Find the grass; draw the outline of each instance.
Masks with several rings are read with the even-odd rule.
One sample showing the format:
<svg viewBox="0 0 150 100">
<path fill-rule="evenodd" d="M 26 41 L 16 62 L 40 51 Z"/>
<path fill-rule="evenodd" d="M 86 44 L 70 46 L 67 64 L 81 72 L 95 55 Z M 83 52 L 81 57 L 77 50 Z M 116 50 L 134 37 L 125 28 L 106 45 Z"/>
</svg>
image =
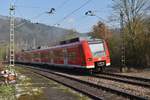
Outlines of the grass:
<svg viewBox="0 0 150 100">
<path fill-rule="evenodd" d="M 15 92 L 15 86 L 11 84 L 6 84 L 8 85 L 4 84 L 1 84 L 0 87 L 0 95 L 8 95 L 6 96 L 14 94 Z M 7 69 L 8 71 L 8 66 L 5 66 L 4 69 L 5 71 Z M 3 78 L 2 79 L 3 81 Z"/>
<path fill-rule="evenodd" d="M 0 94 L 5 95 L 11 95 L 15 93 L 15 87 L 12 85 L 1 85 L 0 88 Z"/>
<path fill-rule="evenodd" d="M 41 98 L 39 97 L 44 95 L 43 94 L 42 88 L 37 88 L 39 87 L 35 88 L 35 86 L 33 89 L 32 84 L 32 80 L 33 82 L 32 78 L 34 78 L 34 76 L 34 74 L 35 74 L 35 76 L 39 76 L 38 78 L 42 79 L 47 80 L 47 83 L 49 87 L 57 89 L 63 92 L 64 93 L 68 94 L 68 96 L 70 95 L 74 97 L 78 100 L 90 100 L 88 97 L 81 94 L 79 94 L 71 89 L 64 86 L 60 84 L 46 78 L 40 75 L 33 73 L 33 76 L 27 77 L 23 77 L 19 78 L 19 83 L 25 84 L 26 87 L 23 88 L 23 90 L 28 92 L 31 94 L 21 95 L 22 96 L 18 99 L 22 98 L 20 99 L 26 98 L 23 100 L 28 100 L 28 97 L 33 98 L 31 97 L 35 98 L 33 97 L 37 97 Z M 25 73 L 29 71 L 27 70 L 23 70 L 23 68 L 19 67 L 15 67 L 17 73 L 19 74 L 21 71 L 21 73 Z M 26 84 L 30 84 L 29 86 Z M 31 84 L 31 88 L 30 86 Z M 39 100 L 38 98 L 37 100 Z"/>
</svg>

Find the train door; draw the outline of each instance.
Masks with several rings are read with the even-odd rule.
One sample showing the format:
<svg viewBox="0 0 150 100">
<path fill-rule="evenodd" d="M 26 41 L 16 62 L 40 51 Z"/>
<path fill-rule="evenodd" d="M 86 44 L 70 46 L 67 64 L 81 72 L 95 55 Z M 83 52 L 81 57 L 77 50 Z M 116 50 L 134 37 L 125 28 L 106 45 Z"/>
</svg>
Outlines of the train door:
<svg viewBox="0 0 150 100">
<path fill-rule="evenodd" d="M 54 57 L 53 51 L 50 51 L 50 63 L 53 64 L 54 63 L 54 59 L 53 61 Z"/>
<path fill-rule="evenodd" d="M 68 57 L 67 54 L 68 56 L 67 51 L 66 47 L 63 51 L 64 55 L 64 64 L 68 64 Z"/>
</svg>

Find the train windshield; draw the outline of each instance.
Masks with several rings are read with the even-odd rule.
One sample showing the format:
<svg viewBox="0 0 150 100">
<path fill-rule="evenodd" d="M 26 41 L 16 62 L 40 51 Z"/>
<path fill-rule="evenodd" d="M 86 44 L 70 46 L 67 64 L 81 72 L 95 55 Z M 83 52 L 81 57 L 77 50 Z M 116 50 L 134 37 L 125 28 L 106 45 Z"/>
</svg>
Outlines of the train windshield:
<svg viewBox="0 0 150 100">
<path fill-rule="evenodd" d="M 89 45 L 93 56 L 96 57 L 100 57 L 105 55 L 105 52 L 104 45 L 101 41 L 101 43 L 90 43 Z"/>
</svg>

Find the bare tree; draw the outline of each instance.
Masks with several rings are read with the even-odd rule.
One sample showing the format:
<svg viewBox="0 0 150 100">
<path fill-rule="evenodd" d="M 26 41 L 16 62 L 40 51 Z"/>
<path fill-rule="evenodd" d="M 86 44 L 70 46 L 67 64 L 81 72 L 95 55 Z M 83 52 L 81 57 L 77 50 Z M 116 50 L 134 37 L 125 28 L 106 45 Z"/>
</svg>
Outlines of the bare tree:
<svg viewBox="0 0 150 100">
<path fill-rule="evenodd" d="M 145 58 L 147 58 L 149 59 L 150 57 L 147 57 L 148 52 L 147 51 L 148 45 L 147 41 L 149 38 L 147 34 L 149 34 L 149 32 L 146 32 L 146 28 L 144 20 L 145 20 L 146 10 L 149 5 L 150 0 L 113 0 L 113 8 L 117 16 L 118 15 L 123 14 L 123 20 L 122 20 L 124 25 L 123 30 L 125 37 L 125 41 L 127 50 L 126 52 L 127 58 L 128 63 L 135 65 L 135 64 L 139 65 L 146 61 Z M 119 15 L 118 17 L 120 17 Z"/>
<path fill-rule="evenodd" d="M 128 36 L 129 34 L 131 38 L 134 39 L 137 32 L 136 30 L 139 26 L 140 23 L 141 25 L 144 17 L 143 16 L 145 15 L 146 3 L 150 0 L 113 0 L 114 3 L 113 6 L 114 11 L 118 14 L 116 15 L 120 15 L 121 12 L 123 15 L 123 22 L 126 26 L 127 28 Z"/>
</svg>

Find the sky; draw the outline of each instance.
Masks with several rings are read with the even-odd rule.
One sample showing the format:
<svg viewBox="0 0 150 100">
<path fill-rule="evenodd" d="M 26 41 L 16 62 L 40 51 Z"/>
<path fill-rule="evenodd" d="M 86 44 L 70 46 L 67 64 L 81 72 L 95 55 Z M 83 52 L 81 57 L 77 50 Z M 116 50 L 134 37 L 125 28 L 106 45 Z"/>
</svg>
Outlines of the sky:
<svg viewBox="0 0 150 100">
<path fill-rule="evenodd" d="M 47 25 L 60 27 L 68 29 L 73 29 L 81 33 L 83 33 L 88 32 L 92 30 L 92 26 L 94 25 L 100 20 L 104 19 L 105 20 L 109 20 L 107 19 L 111 16 L 112 10 L 111 8 L 112 0 L 14 0 L 15 6 L 15 17 L 19 17 L 30 20 L 32 22 L 34 22 L 43 23 Z M 11 0 L 0 0 L 0 15 L 9 16 L 9 11 L 10 3 L 13 1 Z M 88 11 L 91 10 L 95 13 L 98 17 L 93 16 L 88 16 L 84 13 Z M 51 9 L 51 8 L 55 8 L 55 10 L 54 14 L 49 15 L 49 14 L 45 13 Z M 74 13 L 70 14 L 70 13 L 74 11 Z M 103 18 L 102 19 L 98 18 L 99 17 Z"/>
</svg>

